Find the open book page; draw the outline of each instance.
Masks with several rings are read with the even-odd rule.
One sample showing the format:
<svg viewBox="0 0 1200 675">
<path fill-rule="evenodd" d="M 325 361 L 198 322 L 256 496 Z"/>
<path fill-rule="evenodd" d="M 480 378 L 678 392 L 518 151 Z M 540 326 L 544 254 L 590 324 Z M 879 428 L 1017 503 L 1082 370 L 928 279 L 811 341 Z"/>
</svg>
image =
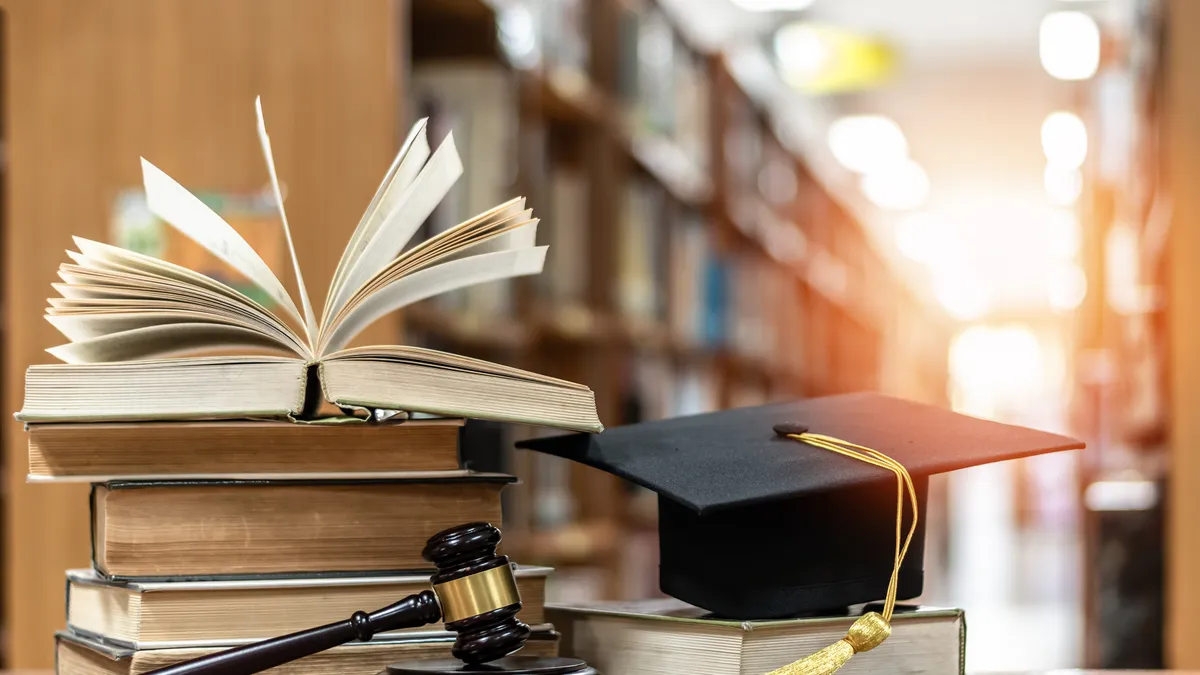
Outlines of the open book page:
<svg viewBox="0 0 1200 675">
<path fill-rule="evenodd" d="M 324 328 L 317 350 L 318 355 L 342 348 L 359 332 L 376 319 L 390 312 L 427 297 L 476 284 L 541 272 L 545 254 L 485 258 L 478 256 L 470 258 L 478 264 L 456 261 L 489 240 L 502 240 L 508 245 L 495 247 L 497 252 L 520 249 L 532 250 L 536 237 L 537 219 L 530 219 L 530 210 L 519 211 L 524 205 L 524 198 L 518 198 L 494 208 L 439 234 L 399 256 L 355 293 L 340 312 L 332 317 Z M 447 260 L 455 262 L 453 266 L 442 269 Z"/>
<path fill-rule="evenodd" d="M 152 164 L 142 158 L 143 178 L 148 206 L 152 212 L 241 273 L 265 292 L 297 322 L 303 324 L 304 320 L 279 280 L 262 259 L 236 231 L 209 207 Z"/>
<path fill-rule="evenodd" d="M 262 150 L 267 166 L 273 193 L 277 203 L 283 231 L 290 254 L 303 310 L 306 341 L 311 346 L 317 333 L 316 323 L 310 299 L 303 278 L 286 214 L 269 137 L 266 130 L 260 96 L 256 100 L 257 130 Z"/>
<path fill-rule="evenodd" d="M 219 323 L 238 322 L 271 337 L 285 347 L 289 346 L 302 356 L 305 352 L 304 344 L 272 324 L 234 304 L 224 302 L 220 296 L 206 297 L 147 284 L 117 283 L 79 274 L 59 272 L 69 283 L 56 283 L 51 285 L 63 297 L 50 299 L 45 318 L 62 331 L 65 325 L 53 321 L 55 317 L 74 316 L 88 319 L 95 333 L 87 337 L 96 337 L 137 327 L 128 323 L 134 319 L 147 326 L 155 322 L 172 323 L 171 317 L 156 316 L 155 311 L 174 310 L 184 311 L 196 321 L 210 320 Z M 82 339 L 73 334 L 63 332 L 70 339 Z M 83 324 L 77 322 L 70 325 L 82 328 Z"/>
<path fill-rule="evenodd" d="M 469 257 L 430 267 L 405 276 L 367 297 L 358 304 L 334 327 L 320 351 L 326 353 L 343 348 L 352 338 L 377 319 L 396 309 L 442 293 L 476 284 L 538 273 L 542 270 L 547 246 L 528 249 L 499 252 Z"/>
<path fill-rule="evenodd" d="M 524 205 L 524 199 L 519 197 L 437 235 L 401 255 L 367 282 L 325 326 L 317 348 L 318 355 L 342 348 L 359 332 L 376 319 L 390 312 L 427 297 L 476 284 L 540 272 L 545 258 L 531 255 L 485 258 L 477 256 L 471 258 L 476 264 L 455 261 L 455 265 L 442 269 L 446 262 L 462 256 L 484 242 L 501 237 L 504 233 L 515 230 L 530 231 L 529 236 L 510 240 L 532 250 L 538 220 L 530 218 L 530 211 L 516 211 Z"/>
<path fill-rule="evenodd" d="M 408 188 L 401 194 L 369 240 L 361 254 L 348 268 L 344 283 L 327 302 L 327 316 L 335 317 L 352 294 L 396 257 L 461 175 L 463 169 L 451 135 L 448 135 Z"/>
<path fill-rule="evenodd" d="M 186 354 L 217 344 L 227 346 L 277 350 L 279 345 L 277 341 L 250 327 L 206 320 L 201 323 L 172 323 L 146 326 L 49 348 L 48 352 L 67 363 L 76 364 L 119 362 Z"/>
<path fill-rule="evenodd" d="M 252 314 L 262 317 L 263 321 L 277 327 L 282 331 L 293 335 L 299 344 L 300 338 L 288 325 L 271 311 L 248 296 L 217 280 L 179 265 L 128 250 L 75 236 L 74 241 L 80 252 L 67 251 L 67 255 L 80 266 L 96 273 L 109 273 L 134 276 L 156 285 L 162 282 L 174 283 L 200 292 L 220 295 Z M 65 268 L 60 265 L 60 278 Z"/>
<path fill-rule="evenodd" d="M 61 264 L 58 276 L 68 283 L 53 286 L 64 297 L 50 300 L 50 315 L 79 314 L 98 315 L 101 311 L 116 316 L 160 310 L 180 310 L 208 314 L 216 323 L 229 323 L 232 319 L 275 338 L 281 348 L 306 356 L 309 350 L 305 342 L 272 313 L 250 298 L 215 280 L 182 267 L 144 255 L 77 237 L 74 241 L 83 253 L 67 252 L 77 265 Z"/>
<path fill-rule="evenodd" d="M 356 228 L 339 261 L 328 291 L 320 323 L 323 327 L 332 315 L 329 299 L 334 298 L 344 283 L 344 278 L 350 266 L 357 260 L 366 244 L 374 235 L 383 221 L 383 217 L 397 207 L 400 198 L 411 184 L 429 157 L 430 151 L 427 135 L 427 119 L 421 119 L 413 126 Z"/>
<path fill-rule="evenodd" d="M 228 297 L 202 288 L 156 277 L 147 279 L 135 274 L 115 271 L 100 271 L 79 265 L 62 264 L 59 270 L 59 277 L 66 283 L 56 283 L 51 285 L 65 299 L 168 299 L 195 305 L 197 309 L 204 309 L 223 314 L 232 314 L 246 317 L 281 335 L 286 341 L 291 331 L 285 331 L 263 311 L 252 304 L 239 303 Z"/>
</svg>

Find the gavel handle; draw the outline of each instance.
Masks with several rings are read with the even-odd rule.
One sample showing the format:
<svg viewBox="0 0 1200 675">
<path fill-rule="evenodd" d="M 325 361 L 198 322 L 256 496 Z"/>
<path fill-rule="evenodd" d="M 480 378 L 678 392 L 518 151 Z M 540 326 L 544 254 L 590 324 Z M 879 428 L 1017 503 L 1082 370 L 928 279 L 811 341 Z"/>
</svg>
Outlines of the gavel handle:
<svg viewBox="0 0 1200 675">
<path fill-rule="evenodd" d="M 355 612 L 349 619 L 201 657 L 153 671 L 146 675 L 251 675 L 355 640 L 368 641 L 376 633 L 429 624 L 441 620 L 441 610 L 433 591 L 424 591 L 369 614 L 362 611 Z"/>
</svg>

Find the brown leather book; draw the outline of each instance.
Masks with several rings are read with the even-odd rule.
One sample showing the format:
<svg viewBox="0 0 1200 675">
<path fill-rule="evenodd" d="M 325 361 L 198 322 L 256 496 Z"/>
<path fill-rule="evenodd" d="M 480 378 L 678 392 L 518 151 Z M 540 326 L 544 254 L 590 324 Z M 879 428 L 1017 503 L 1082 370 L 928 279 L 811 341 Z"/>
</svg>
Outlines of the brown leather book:
<svg viewBox="0 0 1200 675">
<path fill-rule="evenodd" d="M 304 474 L 344 474 L 392 472 L 439 472 L 459 469 L 457 449 L 462 419 L 411 420 L 401 424 L 380 425 L 357 423 L 322 425 L 279 422 L 189 422 L 67 424 L 28 424 L 29 452 L 29 474 L 30 480 L 96 482 L 110 479 L 232 477 L 300 477 Z"/>
<path fill-rule="evenodd" d="M 416 573 L 335 578 L 319 576 L 281 578 L 195 581 L 119 582 L 105 579 L 89 569 L 67 571 L 67 626 L 76 633 L 98 637 L 107 643 L 139 650 L 168 648 L 183 643 L 225 647 L 278 636 L 342 620 L 359 610 L 370 611 L 429 588 L 429 573 Z M 550 567 L 517 566 L 514 572 L 523 606 L 518 618 L 530 625 L 545 623 L 545 589 Z M 387 634 L 395 636 L 427 632 L 434 627 L 426 626 Z"/>
<path fill-rule="evenodd" d="M 442 530 L 472 521 L 501 522 L 501 488 L 516 479 L 502 474 L 472 474 L 464 477 L 437 479 L 258 481 L 235 480 L 171 481 L 115 481 L 92 486 L 93 563 L 96 570 L 105 576 L 119 578 L 192 578 L 329 573 L 367 574 L 431 568 L 420 554 L 428 538 Z"/>
</svg>

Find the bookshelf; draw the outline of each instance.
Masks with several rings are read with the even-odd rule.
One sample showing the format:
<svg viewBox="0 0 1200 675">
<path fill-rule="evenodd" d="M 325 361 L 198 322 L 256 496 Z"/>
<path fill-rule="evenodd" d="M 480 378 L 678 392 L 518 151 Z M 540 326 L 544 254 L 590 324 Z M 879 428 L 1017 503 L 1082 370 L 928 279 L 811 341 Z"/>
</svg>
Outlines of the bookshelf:
<svg viewBox="0 0 1200 675">
<path fill-rule="evenodd" d="M 779 140 L 762 109 L 739 87 L 720 55 L 697 52 L 655 2 L 628 0 L 506 3 L 501 11 L 484 1 L 445 3 L 413 3 L 408 79 L 416 84 L 436 73 L 485 69 L 510 83 L 516 96 L 444 102 L 469 174 L 474 170 L 473 143 L 459 138 L 463 122 L 484 111 L 514 120 L 503 136 L 481 143 L 481 153 L 504 151 L 517 166 L 499 197 L 523 193 L 542 220 L 539 240 L 552 246 L 543 276 L 514 283 L 506 301 L 494 307 L 426 304 L 404 313 L 409 342 L 446 347 L 586 383 L 596 392 L 600 417 L 609 425 L 804 396 L 882 388 L 884 366 L 925 370 L 926 400 L 944 397 L 944 353 L 912 363 L 888 350 L 901 314 L 920 317 L 925 311 L 893 277 L 856 219 Z M 493 448 L 524 483 L 510 490 L 505 527 L 508 552 L 524 562 L 556 565 L 574 590 L 593 596 L 620 597 L 655 593 L 656 548 L 654 495 L 598 471 L 527 453 L 512 453 L 510 437 Z M 418 83 L 407 94 L 409 111 L 428 110 Z"/>
<path fill-rule="evenodd" d="M 72 234 L 107 241 L 114 197 L 122 190 L 140 186 L 139 154 L 152 159 L 189 188 L 237 191 L 257 190 L 267 178 L 254 127 L 254 97 L 261 94 L 269 118 L 280 174 L 286 177 L 295 236 L 310 290 L 326 288 L 342 249 L 400 141 L 395 94 L 404 84 L 394 63 L 407 48 L 398 41 L 405 5 L 388 0 L 345 3 L 334 0 L 268 0 L 264 2 L 148 3 L 135 0 L 80 4 L 66 0 L 0 2 L 4 18 L 4 135 L 7 139 L 3 245 L 4 389 L 4 667 L 48 668 L 53 666 L 53 632 L 63 626 L 63 568 L 87 566 L 89 560 L 87 486 L 26 484 L 27 436 L 10 414 L 20 408 L 25 367 L 52 359 L 42 351 L 62 339 L 40 316 L 51 281 Z M 371 340 L 389 341 L 395 336 L 376 332 Z"/>
</svg>

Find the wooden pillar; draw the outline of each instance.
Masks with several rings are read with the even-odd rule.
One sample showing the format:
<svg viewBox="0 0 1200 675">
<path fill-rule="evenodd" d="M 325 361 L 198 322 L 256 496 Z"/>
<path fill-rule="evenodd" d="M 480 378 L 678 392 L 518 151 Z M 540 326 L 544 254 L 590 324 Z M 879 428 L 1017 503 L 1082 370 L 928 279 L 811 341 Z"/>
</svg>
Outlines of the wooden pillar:
<svg viewBox="0 0 1200 675">
<path fill-rule="evenodd" d="M 8 159 L 3 220 L 3 432 L 6 490 L 4 497 L 4 631 L 9 669 L 52 666 L 52 633 L 63 626 L 63 569 L 89 565 L 87 486 L 26 485 L 26 438 L 9 414 L 21 406 L 25 366 L 49 360 L 43 349 L 61 340 L 40 315 L 72 234 L 105 240 L 113 199 L 120 189 L 140 186 L 139 156 L 145 156 L 184 185 L 199 190 L 253 190 L 268 180 L 255 133 L 254 97 L 261 94 L 280 174 L 287 187 L 289 216 L 310 293 L 318 307 L 345 243 L 398 146 L 403 7 L 400 0 L 206 0 L 197 3 L 180 0 L 0 0 L 4 10 L 4 117 Z"/>
<path fill-rule="evenodd" d="M 1170 450 L 1171 454 L 1167 573 L 1167 656 L 1169 668 L 1200 669 L 1200 617 L 1195 608 L 1200 605 L 1200 414 L 1200 288 L 1200 142 L 1200 89 L 1196 85 L 1196 73 L 1200 65 L 1200 4 L 1190 0 L 1170 0 L 1167 4 L 1165 74 L 1166 78 L 1164 114 L 1165 133 L 1163 145 L 1167 182 L 1173 208 L 1168 247 L 1170 258 L 1167 294 L 1169 305 Z"/>
</svg>

